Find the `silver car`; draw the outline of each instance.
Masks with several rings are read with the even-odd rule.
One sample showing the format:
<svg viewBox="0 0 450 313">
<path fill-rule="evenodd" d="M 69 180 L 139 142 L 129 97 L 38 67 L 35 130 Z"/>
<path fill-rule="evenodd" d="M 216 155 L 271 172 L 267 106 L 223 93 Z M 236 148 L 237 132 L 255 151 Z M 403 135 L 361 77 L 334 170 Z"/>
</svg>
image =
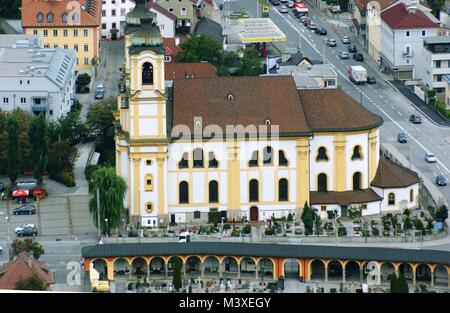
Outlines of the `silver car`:
<svg viewBox="0 0 450 313">
<path fill-rule="evenodd" d="M 348 52 L 344 51 L 340 51 L 342 52 L 339 52 L 339 58 L 344 59 L 349 59 L 349 55 Z"/>
<path fill-rule="evenodd" d="M 279 10 L 280 13 L 288 13 L 288 9 L 284 4 Z"/>
<path fill-rule="evenodd" d="M 341 38 L 341 42 L 344 44 L 350 44 L 350 40 L 348 36 L 342 36 Z"/>
</svg>

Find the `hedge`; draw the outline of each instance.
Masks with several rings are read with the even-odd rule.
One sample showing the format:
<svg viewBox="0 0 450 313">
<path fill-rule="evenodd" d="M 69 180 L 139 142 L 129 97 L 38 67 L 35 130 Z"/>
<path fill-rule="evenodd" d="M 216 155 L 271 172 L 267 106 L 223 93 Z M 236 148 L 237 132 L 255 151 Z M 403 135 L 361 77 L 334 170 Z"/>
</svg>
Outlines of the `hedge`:
<svg viewBox="0 0 450 313">
<path fill-rule="evenodd" d="M 62 172 L 60 173 L 55 176 L 51 176 L 52 179 L 61 183 L 67 186 L 68 187 L 73 187 L 76 185 L 74 175 L 74 174 L 75 173 L 66 171 L 67 172 Z"/>
<path fill-rule="evenodd" d="M 435 106 L 438 112 L 440 112 L 445 118 L 450 119 L 450 109 L 447 109 L 445 105 L 442 101 L 438 100 L 435 102 Z"/>
</svg>

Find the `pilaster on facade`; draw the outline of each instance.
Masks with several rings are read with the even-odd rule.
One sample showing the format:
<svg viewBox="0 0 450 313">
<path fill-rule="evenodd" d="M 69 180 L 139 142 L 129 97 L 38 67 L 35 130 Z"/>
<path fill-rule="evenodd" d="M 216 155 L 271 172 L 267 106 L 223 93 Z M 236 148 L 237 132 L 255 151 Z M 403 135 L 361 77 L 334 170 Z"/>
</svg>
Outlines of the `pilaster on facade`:
<svg viewBox="0 0 450 313">
<path fill-rule="evenodd" d="M 346 166 L 347 162 L 346 157 L 346 136 L 342 134 L 336 134 L 333 142 L 334 144 L 334 191 L 346 191 Z"/>
</svg>

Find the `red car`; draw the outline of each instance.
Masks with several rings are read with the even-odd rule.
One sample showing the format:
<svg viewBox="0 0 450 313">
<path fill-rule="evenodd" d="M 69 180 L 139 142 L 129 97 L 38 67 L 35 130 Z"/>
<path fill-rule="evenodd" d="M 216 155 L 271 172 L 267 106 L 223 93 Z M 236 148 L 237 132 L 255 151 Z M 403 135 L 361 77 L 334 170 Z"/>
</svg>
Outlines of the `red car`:
<svg viewBox="0 0 450 313">
<path fill-rule="evenodd" d="M 303 22 L 304 26 L 308 26 L 311 22 L 312 21 L 308 18 L 306 18 L 306 20 L 305 18 Z"/>
</svg>

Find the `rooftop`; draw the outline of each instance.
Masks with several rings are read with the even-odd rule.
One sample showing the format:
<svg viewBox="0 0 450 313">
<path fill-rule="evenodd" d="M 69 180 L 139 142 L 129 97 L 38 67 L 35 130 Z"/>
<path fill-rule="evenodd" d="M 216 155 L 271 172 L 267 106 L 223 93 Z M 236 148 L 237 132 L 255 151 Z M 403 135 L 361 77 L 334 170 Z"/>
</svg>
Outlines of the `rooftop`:
<svg viewBox="0 0 450 313">
<path fill-rule="evenodd" d="M 434 44 L 449 44 L 450 42 L 450 36 L 434 36 L 430 37 L 426 37 L 423 39 L 425 45 Z"/>
<path fill-rule="evenodd" d="M 33 258 L 28 256 L 27 252 L 22 252 L 16 259 L 6 264 L 0 271 L 0 289 L 15 289 L 15 285 L 17 281 L 23 278 L 28 278 L 34 273 L 42 280 L 45 286 L 48 286 L 55 283 L 54 276 L 52 272 L 48 269 L 44 263 L 40 262 Z"/>
<path fill-rule="evenodd" d="M 271 127 L 279 126 L 279 136 L 309 136 L 312 132 L 369 130 L 380 126 L 383 122 L 382 118 L 370 112 L 340 89 L 305 89 L 297 90 L 293 76 L 271 76 L 254 77 L 224 77 L 197 79 L 175 79 L 173 86 L 173 114 L 172 119 L 173 125 L 186 125 L 192 128 L 195 117 L 202 117 L 203 127 L 207 125 L 217 125 L 225 131 L 227 125 L 259 126 L 270 122 Z"/>
<path fill-rule="evenodd" d="M 404 167 L 399 165 L 384 157 L 381 157 L 379 163 L 376 174 L 371 184 L 373 186 L 383 188 L 400 188 L 407 187 L 414 184 L 419 183 L 420 179 L 417 173 Z"/>
<path fill-rule="evenodd" d="M 267 18 L 249 18 L 245 19 L 241 19 L 237 20 L 234 24 L 230 25 L 230 28 L 225 31 L 228 34 L 237 34 L 239 37 L 242 43 L 254 43 L 284 41 L 288 40 L 285 35 L 271 19 Z"/>
<path fill-rule="evenodd" d="M 65 50 L 58 48 L 36 48 L 32 49 L 26 48 L 0 48 L 0 76 L 22 77 L 46 77 L 60 87 L 64 87 L 67 79 L 71 77 L 72 71 L 76 61 L 75 50 Z"/>
<path fill-rule="evenodd" d="M 217 69 L 211 64 L 207 62 L 197 63 L 179 63 L 169 62 L 164 64 L 165 70 L 165 79 L 168 80 L 187 78 L 210 78 L 217 77 Z"/>
<path fill-rule="evenodd" d="M 82 257 L 87 258 L 93 258 L 147 256 L 194 255 L 253 256 L 270 257 L 301 258 L 316 259 L 314 258 L 333 259 L 356 260 L 364 260 L 368 261 L 375 260 L 406 262 L 450 264 L 450 251 L 433 250 L 374 247 L 327 246 L 313 245 L 300 245 L 256 243 L 221 242 L 219 245 L 217 242 L 193 242 L 187 243 L 165 242 L 153 242 L 151 243 L 127 243 L 107 244 L 87 246 L 82 248 Z"/>
<path fill-rule="evenodd" d="M 337 79 L 337 74 L 333 68 L 330 64 L 315 64 L 311 65 L 307 64 L 295 66 L 294 65 L 280 66 L 276 73 L 270 75 L 293 75 L 297 88 L 321 88 L 321 84 L 318 78 L 332 78 Z"/>
<path fill-rule="evenodd" d="M 429 16 L 419 9 L 417 8 L 413 11 L 408 11 L 407 4 L 400 2 L 381 13 L 381 19 L 388 25 L 393 29 L 403 29 L 426 28 L 438 28 L 439 24 L 432 20 Z"/>
<path fill-rule="evenodd" d="M 346 191 L 342 192 L 332 191 L 324 192 L 310 191 L 310 201 L 312 205 L 317 204 L 323 204 L 321 205 L 329 204 L 348 205 L 355 204 L 368 203 L 378 201 L 383 199 L 371 189 L 364 189 L 366 190 L 352 191 Z"/>
<path fill-rule="evenodd" d="M 40 0 L 22 0 L 22 6 L 21 10 L 22 14 L 22 27 L 64 27 L 76 25 L 89 26 L 99 26 L 101 18 L 101 10 L 102 0 L 82 0 L 76 1 L 81 4 L 81 15 L 74 14 L 70 15 L 71 19 L 66 15 L 63 14 L 75 9 L 72 0 L 60 0 L 56 1 Z M 48 13 L 53 13 L 53 22 L 48 21 Z M 42 22 L 38 23 L 38 17 L 39 13 L 42 13 Z M 68 19 L 65 22 L 63 16 Z"/>
<path fill-rule="evenodd" d="M 3 34 L 5 35 L 0 35 L 0 48 L 4 48 L 6 47 L 10 48 L 21 47 L 25 47 L 34 48 L 32 47 L 40 48 L 41 42 L 40 36 L 36 35 L 16 34 Z"/>
</svg>

